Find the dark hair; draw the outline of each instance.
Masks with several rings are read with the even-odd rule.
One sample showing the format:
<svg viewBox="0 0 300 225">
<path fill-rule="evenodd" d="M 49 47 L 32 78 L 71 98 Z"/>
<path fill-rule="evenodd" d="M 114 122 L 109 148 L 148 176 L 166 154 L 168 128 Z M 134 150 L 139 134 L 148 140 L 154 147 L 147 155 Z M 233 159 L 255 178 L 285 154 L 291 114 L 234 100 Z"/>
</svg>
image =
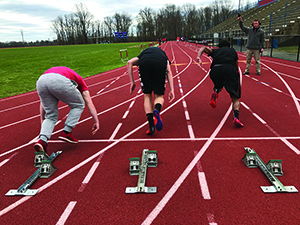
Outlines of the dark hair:
<svg viewBox="0 0 300 225">
<path fill-rule="evenodd" d="M 219 48 L 226 47 L 230 47 L 230 43 L 226 40 L 221 40 L 218 45 Z"/>
</svg>

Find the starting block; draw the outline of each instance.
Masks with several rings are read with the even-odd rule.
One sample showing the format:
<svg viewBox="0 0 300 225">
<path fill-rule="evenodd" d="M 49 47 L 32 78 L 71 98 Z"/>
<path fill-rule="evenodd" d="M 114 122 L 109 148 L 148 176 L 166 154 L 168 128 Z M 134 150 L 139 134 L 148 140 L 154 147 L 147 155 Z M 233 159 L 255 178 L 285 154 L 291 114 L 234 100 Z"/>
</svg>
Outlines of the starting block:
<svg viewBox="0 0 300 225">
<path fill-rule="evenodd" d="M 132 175 L 139 175 L 140 167 L 140 158 L 129 158 L 129 165 L 130 163 L 129 170 L 129 174 Z"/>
<path fill-rule="evenodd" d="M 20 186 L 17 190 L 13 189 L 12 189 L 5 194 L 7 196 L 31 196 L 35 195 L 38 191 L 38 189 L 27 189 L 39 178 L 48 178 L 55 172 L 56 168 L 52 163 L 56 158 L 56 157 L 62 153 L 62 151 L 59 151 L 55 153 L 52 153 L 48 158 L 47 155 L 44 151 L 43 154 L 36 154 L 35 162 L 35 166 L 39 165 L 38 166 L 38 169 Z M 46 156 L 46 160 L 42 160 L 45 158 Z"/>
<path fill-rule="evenodd" d="M 276 176 L 281 176 L 283 175 L 282 166 L 282 160 L 277 160 L 271 159 L 266 165 L 264 162 L 253 149 L 247 147 L 243 149 L 247 152 L 242 159 L 242 160 L 248 168 L 252 168 L 259 167 L 264 174 L 270 182 L 271 182 L 272 186 L 261 186 L 262 191 L 265 193 L 278 193 L 276 192 L 283 193 L 281 192 L 288 193 L 296 193 L 299 191 L 293 186 L 285 186 L 280 182 Z"/>
<path fill-rule="evenodd" d="M 120 57 L 122 62 L 125 63 L 128 61 L 128 53 L 127 49 L 124 49 L 120 50 Z M 126 59 L 125 56 L 123 57 L 124 52 L 126 55 Z"/>
<path fill-rule="evenodd" d="M 49 178 L 57 169 L 50 160 L 45 160 L 47 161 L 42 161 L 42 163 L 40 169 L 41 169 L 40 172 L 40 178 Z"/>
<path fill-rule="evenodd" d="M 41 152 L 35 152 L 35 156 L 36 154 L 34 162 L 34 167 L 40 167 L 42 165 L 42 161 L 44 161 L 48 159 L 48 155 L 43 151 L 39 151 Z"/>
<path fill-rule="evenodd" d="M 139 177 L 137 187 L 127 187 L 125 191 L 125 193 L 133 194 L 134 193 L 156 193 L 158 188 L 154 187 L 146 187 L 145 185 L 146 181 L 146 177 L 147 167 L 157 167 L 157 161 L 158 163 L 157 156 L 157 151 L 151 151 L 147 149 L 144 149 L 142 155 L 142 159 L 140 163 L 140 158 L 130 158 L 129 161 L 129 174 L 132 175 L 139 175 Z"/>
</svg>

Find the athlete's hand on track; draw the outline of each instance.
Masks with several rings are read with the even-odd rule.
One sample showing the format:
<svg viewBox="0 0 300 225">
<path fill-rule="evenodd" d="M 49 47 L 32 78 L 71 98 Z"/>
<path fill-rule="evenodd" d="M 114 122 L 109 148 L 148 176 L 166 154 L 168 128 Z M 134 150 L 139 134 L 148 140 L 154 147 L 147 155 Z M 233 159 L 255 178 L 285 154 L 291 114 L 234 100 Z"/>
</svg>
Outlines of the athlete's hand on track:
<svg viewBox="0 0 300 225">
<path fill-rule="evenodd" d="M 99 123 L 94 123 L 92 129 L 92 134 L 94 135 L 99 129 Z"/>
<path fill-rule="evenodd" d="M 136 84 L 135 83 L 131 83 L 130 88 L 130 94 L 132 94 L 136 86 Z"/>
<path fill-rule="evenodd" d="M 200 57 L 197 57 L 197 61 L 198 61 L 200 66 L 202 67 L 202 61 Z"/>
<path fill-rule="evenodd" d="M 175 97 L 174 91 L 170 91 L 168 96 L 169 100 L 170 103 Z"/>
</svg>

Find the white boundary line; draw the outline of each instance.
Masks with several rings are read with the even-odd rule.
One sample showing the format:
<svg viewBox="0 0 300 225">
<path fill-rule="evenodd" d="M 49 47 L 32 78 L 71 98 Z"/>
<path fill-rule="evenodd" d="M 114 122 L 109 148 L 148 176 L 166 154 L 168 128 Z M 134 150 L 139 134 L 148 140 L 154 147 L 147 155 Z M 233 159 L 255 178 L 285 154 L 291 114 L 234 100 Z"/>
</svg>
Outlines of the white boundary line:
<svg viewBox="0 0 300 225">
<path fill-rule="evenodd" d="M 61 225 L 65 224 L 66 221 L 73 210 L 77 202 L 75 201 L 71 201 L 68 205 L 67 207 L 61 216 L 59 220 L 56 224 L 57 225 Z"/>
</svg>

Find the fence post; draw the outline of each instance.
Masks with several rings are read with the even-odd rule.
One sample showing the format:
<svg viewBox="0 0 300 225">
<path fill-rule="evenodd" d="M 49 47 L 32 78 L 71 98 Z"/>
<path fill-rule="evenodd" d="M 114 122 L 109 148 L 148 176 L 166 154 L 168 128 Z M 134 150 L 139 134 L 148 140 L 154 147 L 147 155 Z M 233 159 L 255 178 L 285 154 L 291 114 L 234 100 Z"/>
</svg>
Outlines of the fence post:
<svg viewBox="0 0 300 225">
<path fill-rule="evenodd" d="M 271 48 L 270 57 L 272 57 L 273 45 L 274 37 L 272 35 L 271 40 Z"/>
<path fill-rule="evenodd" d="M 298 63 L 299 59 L 300 47 L 300 36 L 298 36 L 299 40 L 298 48 L 297 61 Z"/>
<path fill-rule="evenodd" d="M 240 52 L 242 52 L 243 40 L 242 36 L 241 38 L 241 41 Z"/>
</svg>

